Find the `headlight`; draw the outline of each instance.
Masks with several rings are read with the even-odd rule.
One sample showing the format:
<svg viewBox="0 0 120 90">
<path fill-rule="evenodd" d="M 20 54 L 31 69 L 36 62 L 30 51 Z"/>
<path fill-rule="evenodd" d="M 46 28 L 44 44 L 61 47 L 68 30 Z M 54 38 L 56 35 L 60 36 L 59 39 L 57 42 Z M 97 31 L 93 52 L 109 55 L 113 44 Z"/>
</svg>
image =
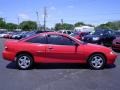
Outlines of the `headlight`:
<svg viewBox="0 0 120 90">
<path fill-rule="evenodd" d="M 93 37 L 93 39 L 94 41 L 99 40 L 99 37 Z"/>
</svg>

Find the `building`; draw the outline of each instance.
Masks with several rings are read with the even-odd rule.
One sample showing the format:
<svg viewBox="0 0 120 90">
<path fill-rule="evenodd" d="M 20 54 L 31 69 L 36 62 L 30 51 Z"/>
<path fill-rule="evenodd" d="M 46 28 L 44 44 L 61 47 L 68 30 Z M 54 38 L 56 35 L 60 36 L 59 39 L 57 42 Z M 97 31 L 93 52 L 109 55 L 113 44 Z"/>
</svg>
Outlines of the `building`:
<svg viewBox="0 0 120 90">
<path fill-rule="evenodd" d="M 95 27 L 89 26 L 82 26 L 78 27 L 75 27 L 74 31 L 81 32 L 93 32 L 95 29 Z"/>
</svg>

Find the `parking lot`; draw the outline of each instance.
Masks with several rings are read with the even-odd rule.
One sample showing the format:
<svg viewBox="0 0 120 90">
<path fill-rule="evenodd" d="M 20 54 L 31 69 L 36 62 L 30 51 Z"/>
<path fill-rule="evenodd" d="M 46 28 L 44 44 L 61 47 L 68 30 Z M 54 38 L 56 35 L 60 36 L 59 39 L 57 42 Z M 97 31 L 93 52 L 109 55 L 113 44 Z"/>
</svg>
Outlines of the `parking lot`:
<svg viewBox="0 0 120 90">
<path fill-rule="evenodd" d="M 90 70 L 86 65 L 76 64 L 42 64 L 36 65 L 34 69 L 24 71 L 16 69 L 15 64 L 8 61 L 6 61 L 2 59 L 2 55 L 0 55 L 0 90 L 120 90 L 120 55 L 118 52 L 118 57 L 116 61 L 115 65 L 110 65 L 105 68 L 106 69 L 100 70 Z M 2 52 L 4 44 L 3 46 L 5 39 L 0 39 L 0 51 Z"/>
</svg>

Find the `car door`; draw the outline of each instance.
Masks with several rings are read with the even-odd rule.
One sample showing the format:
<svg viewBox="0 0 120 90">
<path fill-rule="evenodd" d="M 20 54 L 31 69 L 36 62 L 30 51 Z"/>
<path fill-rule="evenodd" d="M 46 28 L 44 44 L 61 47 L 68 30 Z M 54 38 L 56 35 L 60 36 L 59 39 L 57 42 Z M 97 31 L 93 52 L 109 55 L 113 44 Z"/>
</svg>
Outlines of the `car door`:
<svg viewBox="0 0 120 90">
<path fill-rule="evenodd" d="M 26 39 L 27 44 L 26 42 L 25 46 L 27 45 L 29 49 L 29 51 L 27 48 L 26 46 L 26 50 L 28 50 L 29 53 L 30 51 L 34 57 L 34 60 L 37 60 L 34 62 L 44 62 L 46 58 L 46 50 L 47 44 L 45 43 L 47 43 L 45 34 L 41 34 L 43 35 L 39 35 L 34 37 L 27 40 Z"/>
<path fill-rule="evenodd" d="M 75 46 L 75 44 L 76 42 L 69 38 L 65 36 L 60 35 L 56 35 L 52 34 L 53 35 L 48 35 L 47 37 L 48 43 L 48 45 L 46 49 L 46 53 L 47 61 L 50 62 L 58 63 L 71 62 L 76 62 L 81 61 L 81 55 L 82 53 L 80 51 L 80 46 Z"/>
</svg>

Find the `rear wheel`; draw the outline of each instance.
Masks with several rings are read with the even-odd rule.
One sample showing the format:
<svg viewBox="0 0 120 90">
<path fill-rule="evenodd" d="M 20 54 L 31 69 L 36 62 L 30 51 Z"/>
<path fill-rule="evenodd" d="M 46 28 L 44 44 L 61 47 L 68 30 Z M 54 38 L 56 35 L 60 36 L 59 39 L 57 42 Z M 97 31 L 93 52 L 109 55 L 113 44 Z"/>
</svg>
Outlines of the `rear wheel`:
<svg viewBox="0 0 120 90">
<path fill-rule="evenodd" d="M 33 59 L 30 55 L 26 54 L 21 54 L 17 56 L 16 59 L 16 63 L 18 68 L 24 70 L 26 70 L 31 68 L 33 64 Z"/>
<path fill-rule="evenodd" d="M 88 60 L 88 63 L 91 69 L 100 70 L 98 69 L 103 69 L 105 65 L 105 61 L 106 61 L 104 56 L 101 54 L 96 54 L 92 55 Z"/>
</svg>

